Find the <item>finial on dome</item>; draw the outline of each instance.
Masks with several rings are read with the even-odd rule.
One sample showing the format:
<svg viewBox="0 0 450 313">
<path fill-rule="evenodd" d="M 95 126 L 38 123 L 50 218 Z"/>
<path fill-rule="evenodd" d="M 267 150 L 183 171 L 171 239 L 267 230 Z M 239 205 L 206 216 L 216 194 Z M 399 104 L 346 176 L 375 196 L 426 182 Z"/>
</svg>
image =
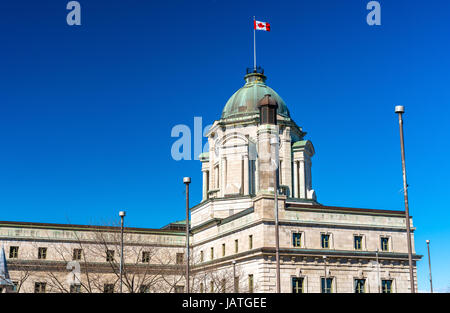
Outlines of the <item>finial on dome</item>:
<svg viewBox="0 0 450 313">
<path fill-rule="evenodd" d="M 246 73 L 247 73 L 245 77 L 244 78 L 247 84 L 250 83 L 256 83 L 260 82 L 261 83 L 265 83 L 266 77 L 264 74 L 264 70 L 261 66 L 254 68 L 247 68 Z"/>
</svg>

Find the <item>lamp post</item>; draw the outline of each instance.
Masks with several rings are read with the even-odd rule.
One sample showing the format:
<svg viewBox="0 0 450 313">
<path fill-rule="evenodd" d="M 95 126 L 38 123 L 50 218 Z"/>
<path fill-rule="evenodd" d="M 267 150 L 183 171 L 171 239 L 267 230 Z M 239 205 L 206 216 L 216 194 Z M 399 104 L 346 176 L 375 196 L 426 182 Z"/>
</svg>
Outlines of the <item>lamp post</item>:
<svg viewBox="0 0 450 313">
<path fill-rule="evenodd" d="M 234 260 L 232 261 L 233 269 L 233 279 L 234 293 L 237 293 L 236 275 L 236 268 L 235 270 L 236 265 L 236 261 Z"/>
<path fill-rule="evenodd" d="M 380 293 L 380 270 L 378 254 L 378 247 L 376 250 L 376 254 L 377 270 L 377 281 L 378 293 Z"/>
<path fill-rule="evenodd" d="M 327 293 L 327 277 L 326 262 L 326 258 L 328 258 L 324 255 L 323 257 L 322 255 L 324 262 L 324 293 Z"/>
<path fill-rule="evenodd" d="M 430 248 L 430 240 L 426 240 L 428 253 L 429 268 L 430 284 L 430 289 L 431 293 L 433 293 L 432 278 L 431 265 Z"/>
<path fill-rule="evenodd" d="M 121 245 L 120 264 L 120 270 L 119 268 L 120 274 L 120 293 L 122 293 L 123 277 L 122 279 L 123 273 L 123 266 L 124 260 L 123 256 L 124 246 L 123 241 L 124 223 L 124 218 L 126 214 L 126 212 L 125 211 L 121 211 L 120 210 L 119 215 L 121 219 Z"/>
<path fill-rule="evenodd" d="M 184 185 L 185 183 L 186 189 L 186 293 L 189 293 L 190 289 L 189 286 L 190 282 L 189 271 L 190 253 L 189 248 L 189 232 L 190 228 L 189 221 L 189 185 L 191 182 L 191 178 L 189 177 L 184 177 L 183 180 Z"/>
<path fill-rule="evenodd" d="M 279 155 L 279 144 L 278 131 L 278 127 L 276 127 L 275 137 L 273 137 L 271 141 L 275 154 L 274 171 L 273 175 L 274 179 L 274 203 L 275 227 L 276 259 L 276 280 L 277 284 L 276 286 L 277 294 L 281 292 L 280 271 L 280 267 L 279 244 L 279 230 L 278 197 L 278 178 L 279 158 L 278 153 Z"/>
<path fill-rule="evenodd" d="M 403 106 L 395 106 L 395 111 L 398 115 L 399 120 L 400 136 L 400 140 L 402 161 L 403 183 L 404 194 L 405 210 L 406 227 L 407 235 L 408 259 L 409 263 L 409 268 L 411 289 L 411 293 L 415 293 L 415 289 L 413 269 L 412 256 L 412 249 L 410 229 L 410 218 L 409 214 L 408 193 L 408 188 L 406 176 L 405 153 L 404 145 L 403 126 L 403 122 L 402 115 L 405 111 Z"/>
</svg>

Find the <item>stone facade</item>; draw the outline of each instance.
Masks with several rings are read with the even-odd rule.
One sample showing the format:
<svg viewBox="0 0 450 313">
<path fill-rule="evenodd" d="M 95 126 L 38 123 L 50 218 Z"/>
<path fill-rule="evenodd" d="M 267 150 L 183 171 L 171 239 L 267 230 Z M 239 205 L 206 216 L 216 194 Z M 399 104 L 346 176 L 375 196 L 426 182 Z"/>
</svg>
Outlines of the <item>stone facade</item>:
<svg viewBox="0 0 450 313">
<path fill-rule="evenodd" d="M 278 177 L 279 190 L 278 201 L 281 283 L 281 292 L 291 293 L 296 291 L 317 293 L 325 291 L 322 279 L 327 278 L 327 291 L 343 293 L 364 292 L 410 292 L 405 216 L 403 211 L 378 210 L 325 206 L 318 203 L 312 181 L 312 161 L 315 151 L 311 141 L 304 139 L 306 134 L 291 118 L 286 105 L 279 95 L 264 83 L 266 78 L 262 73 L 251 73 L 245 76 L 246 84 L 233 95 L 227 103 L 219 120 L 215 121 L 207 134 L 209 150 L 200 155 L 203 178 L 202 202 L 191 208 L 191 264 L 192 292 L 276 292 L 275 233 L 275 182 Z M 66 266 L 75 249 L 82 247 L 88 259 L 81 263 L 81 281 L 95 278 L 88 275 L 91 271 L 97 273 L 98 286 L 91 291 L 101 292 L 111 283 L 117 292 L 117 261 L 105 261 L 106 250 L 118 251 L 118 228 L 1 222 L 0 238 L 8 254 L 11 247 L 19 247 L 19 257 L 8 259 L 12 281 L 17 281 L 27 271 L 33 279 L 26 280 L 20 291 L 31 292 L 36 289 L 36 281 L 51 280 L 52 270 L 62 277 L 68 273 Z M 125 269 L 128 280 L 137 276 L 135 283 L 128 282 L 126 292 L 137 292 L 142 284 L 150 292 L 179 292 L 184 288 L 183 261 L 185 224 L 173 223 L 161 229 L 125 229 Z M 278 103 L 277 125 L 259 124 L 258 101 L 267 94 Z M 39 247 L 47 247 L 46 259 L 38 259 Z M 415 254 L 413 245 L 413 266 L 416 271 L 416 262 L 422 257 Z M 149 253 L 150 261 L 144 262 L 143 252 Z M 61 291 L 61 287 L 53 287 L 47 291 Z M 415 230 L 411 220 L 412 237 Z"/>
</svg>

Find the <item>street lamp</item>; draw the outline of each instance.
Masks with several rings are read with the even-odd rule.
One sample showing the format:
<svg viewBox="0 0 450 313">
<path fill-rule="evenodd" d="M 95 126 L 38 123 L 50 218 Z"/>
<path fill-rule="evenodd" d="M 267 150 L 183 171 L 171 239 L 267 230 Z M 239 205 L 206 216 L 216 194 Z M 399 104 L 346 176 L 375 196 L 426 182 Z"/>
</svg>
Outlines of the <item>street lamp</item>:
<svg viewBox="0 0 450 313">
<path fill-rule="evenodd" d="M 324 293 L 327 293 L 327 277 L 326 262 L 326 258 L 328 258 L 324 255 L 325 256 L 322 256 L 324 263 L 324 286 L 323 284 L 324 288 Z"/>
<path fill-rule="evenodd" d="M 120 293 L 122 293 L 122 289 L 123 279 L 122 280 L 123 272 L 123 262 L 124 264 L 123 257 L 123 250 L 124 252 L 123 245 L 123 240 L 124 222 L 124 218 L 126 214 L 126 212 L 125 211 L 121 211 L 120 210 L 119 215 L 121 219 L 121 245 L 120 264 L 120 270 L 119 268 L 120 274 Z"/>
<path fill-rule="evenodd" d="M 274 196 L 275 230 L 276 256 L 276 269 L 277 293 L 281 293 L 280 270 L 280 266 L 279 243 L 279 225 L 278 194 L 279 184 L 278 179 L 279 157 L 279 144 L 278 131 L 278 127 L 276 127 L 275 137 L 271 137 L 271 143 L 273 147 L 275 154 L 274 171 L 273 175 L 274 181 Z"/>
<path fill-rule="evenodd" d="M 377 269 L 377 277 L 378 282 L 377 284 L 378 288 L 378 292 L 379 294 L 381 290 L 380 285 L 380 270 L 378 254 L 379 251 L 377 247 L 376 251 L 376 255 Z"/>
<path fill-rule="evenodd" d="M 191 182 L 191 178 L 189 177 L 184 177 L 183 180 L 184 185 L 185 183 L 186 189 L 186 293 L 189 293 L 190 288 L 189 287 L 190 278 L 189 277 L 189 262 L 190 258 L 189 243 L 189 228 L 190 230 L 189 221 L 189 185 Z"/>
<path fill-rule="evenodd" d="M 395 111 L 398 115 L 399 120 L 400 136 L 400 140 L 402 161 L 403 183 L 404 194 L 405 210 L 406 228 L 407 234 L 407 238 L 408 256 L 410 277 L 411 289 L 411 293 L 415 293 L 414 276 L 413 272 L 412 253 L 412 249 L 410 229 L 410 218 L 409 214 L 408 193 L 408 187 L 406 177 L 405 152 L 404 145 L 403 126 L 403 122 L 402 115 L 405 111 L 404 106 L 395 106 Z"/>
<path fill-rule="evenodd" d="M 236 265 L 236 261 L 234 260 L 232 261 L 233 269 L 233 279 L 234 293 L 237 293 L 236 275 L 236 268 L 235 270 Z"/>
<path fill-rule="evenodd" d="M 433 293 L 432 278 L 431 265 L 430 248 L 429 243 L 430 245 L 430 240 L 426 240 L 428 252 L 429 269 L 430 283 L 430 289 L 431 293 Z"/>
</svg>

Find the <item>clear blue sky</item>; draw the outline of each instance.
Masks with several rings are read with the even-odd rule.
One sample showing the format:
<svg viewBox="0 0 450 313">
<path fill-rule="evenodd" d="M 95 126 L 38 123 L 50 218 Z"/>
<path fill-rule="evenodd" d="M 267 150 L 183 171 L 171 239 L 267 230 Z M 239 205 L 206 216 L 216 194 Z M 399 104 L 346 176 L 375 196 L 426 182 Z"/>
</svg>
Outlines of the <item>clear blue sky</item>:
<svg viewBox="0 0 450 313">
<path fill-rule="evenodd" d="M 405 105 L 406 158 L 410 188 L 410 207 L 416 229 L 417 252 L 425 256 L 419 266 L 419 290 L 429 289 L 425 239 L 431 240 L 435 289 L 445 290 L 450 286 L 449 261 L 449 149 L 450 5 L 449 1 L 381 1 L 381 26 L 367 26 L 366 0 L 243 1 L 155 1 L 80 0 L 82 8 L 81 26 L 67 26 L 66 21 L 66 1 L 35 1 L 1 1 L 0 7 L 0 220 L 92 224 L 107 223 L 116 218 L 120 208 L 127 208 L 127 226 L 158 228 L 172 221 L 184 218 L 183 176 L 191 176 L 192 204 L 201 200 L 200 161 L 174 161 L 170 156 L 172 127 L 178 124 L 193 126 L 194 116 L 202 116 L 205 125 L 219 118 L 226 100 L 242 85 L 245 68 L 252 65 L 252 16 L 271 23 L 271 33 L 257 32 L 258 63 L 266 69 L 267 81 L 285 100 L 295 121 L 306 130 L 317 151 L 313 161 L 313 183 L 320 203 L 329 205 L 403 210 L 401 163 L 397 117 L 394 113 L 394 105 Z"/>
</svg>

